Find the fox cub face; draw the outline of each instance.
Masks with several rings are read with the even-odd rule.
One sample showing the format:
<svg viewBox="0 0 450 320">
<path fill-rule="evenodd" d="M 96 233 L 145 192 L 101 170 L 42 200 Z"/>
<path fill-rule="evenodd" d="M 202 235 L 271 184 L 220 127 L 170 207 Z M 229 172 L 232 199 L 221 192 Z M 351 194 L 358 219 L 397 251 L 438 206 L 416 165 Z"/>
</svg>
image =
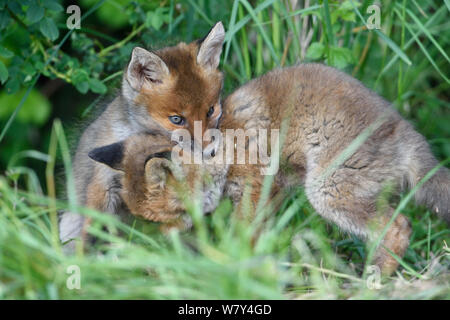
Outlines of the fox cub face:
<svg viewBox="0 0 450 320">
<path fill-rule="evenodd" d="M 203 212 L 210 212 L 214 210 L 218 203 L 224 187 L 228 166 L 221 164 L 184 164 L 180 161 L 171 161 L 173 145 L 169 139 L 163 135 L 155 134 L 138 134 L 120 142 L 94 149 L 89 154 L 90 158 L 121 172 L 120 180 L 121 186 L 120 196 L 132 214 L 148 220 L 165 223 L 183 229 L 188 228 L 191 224 L 186 212 L 186 201 L 196 195 L 190 193 L 195 189 L 199 190 L 203 201 Z"/>
<path fill-rule="evenodd" d="M 147 129 L 158 130 L 162 133 L 167 135 L 177 129 L 188 129 L 193 137 L 194 121 L 201 121 L 203 132 L 210 128 L 216 128 L 221 114 L 220 94 L 223 78 L 222 74 L 218 69 L 225 33 L 222 23 L 218 22 L 203 40 L 199 40 L 188 44 L 182 43 L 153 52 L 138 47 L 134 48 L 130 61 L 124 74 L 122 89 L 122 93 L 128 103 L 132 115 L 139 124 Z"/>
</svg>

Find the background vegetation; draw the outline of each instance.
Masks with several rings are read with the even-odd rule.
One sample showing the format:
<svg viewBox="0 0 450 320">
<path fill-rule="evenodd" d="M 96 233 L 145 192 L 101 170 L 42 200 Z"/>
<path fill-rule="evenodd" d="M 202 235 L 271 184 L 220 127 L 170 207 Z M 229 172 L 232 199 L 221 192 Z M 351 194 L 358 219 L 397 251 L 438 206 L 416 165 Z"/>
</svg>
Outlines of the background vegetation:
<svg viewBox="0 0 450 320">
<path fill-rule="evenodd" d="M 168 239 L 160 236 L 154 224 L 136 221 L 131 227 L 91 210 L 75 207 L 71 185 L 69 141 L 75 141 L 80 127 L 119 86 L 122 72 L 134 45 L 155 48 L 203 37 L 215 21 L 223 21 L 227 32 L 221 66 L 225 73 L 225 94 L 249 80 L 273 68 L 308 61 L 317 61 L 332 65 L 351 74 L 384 97 L 428 139 L 436 156 L 443 161 L 450 158 L 449 75 L 450 1 L 381 1 L 381 29 L 368 31 L 364 23 L 371 15 L 365 11 L 372 1 L 315 1 L 279 0 L 173 1 L 81 0 L 81 29 L 70 31 L 66 26 L 68 1 L 46 0 L 0 0 L 0 192 L 0 299 L 114 298 L 224 298 L 450 298 L 450 256 L 448 227 L 425 210 L 410 203 L 407 194 L 398 198 L 404 213 L 411 219 L 413 227 L 411 243 L 398 271 L 377 290 L 369 289 L 370 274 L 362 274 L 367 251 L 358 239 L 341 233 L 318 216 L 307 201 L 302 190 L 288 198 L 283 207 L 264 227 L 262 237 L 253 248 L 250 243 L 255 226 L 234 219 L 231 205 L 226 199 L 214 214 L 205 218 L 199 217 L 195 202 L 189 212 L 195 219 L 195 231 L 188 234 L 173 233 Z M 95 254 L 63 255 L 57 237 L 57 212 L 65 209 L 77 210 L 98 220 L 91 232 L 110 242 Z M 81 273 L 81 290 L 69 290 L 66 285 L 69 265 L 79 265 Z M 56 171 L 68 182 L 68 201 L 56 200 L 55 194 L 64 188 L 55 182 Z M 109 235 L 102 230 L 104 224 L 117 231 Z"/>
</svg>

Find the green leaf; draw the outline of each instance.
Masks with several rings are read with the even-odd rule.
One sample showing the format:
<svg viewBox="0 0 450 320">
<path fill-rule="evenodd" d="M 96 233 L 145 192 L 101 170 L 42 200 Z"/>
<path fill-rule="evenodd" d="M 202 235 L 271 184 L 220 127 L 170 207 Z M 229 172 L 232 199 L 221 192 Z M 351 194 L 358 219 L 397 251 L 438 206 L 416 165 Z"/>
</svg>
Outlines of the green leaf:
<svg viewBox="0 0 450 320">
<path fill-rule="evenodd" d="M 163 14 L 157 11 L 153 12 L 151 11 L 147 13 L 147 14 L 145 23 L 147 27 L 152 27 L 156 30 L 159 30 L 162 26 L 164 22 L 164 19 Z"/>
<path fill-rule="evenodd" d="M 9 58 L 13 57 L 14 53 L 9 50 L 4 47 L 0 46 L 0 56 L 5 58 Z"/>
<path fill-rule="evenodd" d="M 27 10 L 26 16 L 27 20 L 31 23 L 34 23 L 39 21 L 43 18 L 44 14 L 44 8 L 40 6 L 39 5 L 37 2 L 33 2 L 29 7 Z"/>
<path fill-rule="evenodd" d="M 353 62 L 354 61 L 352 52 L 351 50 L 347 48 L 337 47 L 330 47 L 330 52 L 333 56 L 333 66 L 337 68 L 342 69 Z"/>
<path fill-rule="evenodd" d="M 1 10 L 0 13 L 0 30 L 6 28 L 8 25 L 11 19 L 7 11 L 5 10 Z"/>
<path fill-rule="evenodd" d="M 18 77 L 9 77 L 9 80 L 6 82 L 5 87 L 7 93 L 12 94 L 16 93 L 20 88 L 21 83 Z"/>
<path fill-rule="evenodd" d="M 71 78 L 73 84 L 78 84 L 83 82 L 87 82 L 89 78 L 88 76 L 88 72 L 86 70 L 82 69 L 76 69 L 73 74 Z"/>
<path fill-rule="evenodd" d="M 321 58 L 323 55 L 325 50 L 325 46 L 322 44 L 318 42 L 315 42 L 311 44 L 308 49 L 306 55 L 307 58 L 315 60 Z"/>
<path fill-rule="evenodd" d="M 47 17 L 43 19 L 42 19 L 40 23 L 40 30 L 43 35 L 53 41 L 57 39 L 59 35 L 59 31 L 56 25 L 53 20 Z"/>
<path fill-rule="evenodd" d="M 342 3 L 337 9 L 332 11 L 331 14 L 331 23 L 333 24 L 340 18 L 345 21 L 350 21 L 355 22 L 356 18 L 355 11 L 354 13 L 353 7 L 350 1 L 347 0 Z M 360 5 L 359 3 L 355 3 L 356 7 L 359 7 Z"/>
<path fill-rule="evenodd" d="M 95 93 L 102 94 L 106 93 L 107 89 L 107 88 L 100 80 L 93 78 L 91 78 L 88 80 L 90 89 Z"/>
<path fill-rule="evenodd" d="M 42 3 L 44 7 L 51 11 L 58 12 L 64 11 L 64 9 L 60 4 L 53 0 L 43 0 Z"/>
<path fill-rule="evenodd" d="M 4 84 L 6 80 L 7 80 L 9 75 L 8 70 L 2 61 L 0 61 L 0 83 L 3 84 Z"/>
<path fill-rule="evenodd" d="M 27 61 L 28 62 L 23 63 L 21 67 L 22 72 L 27 75 L 32 76 L 36 73 L 36 68 L 35 70 L 34 66 L 31 62 Z"/>
<path fill-rule="evenodd" d="M 89 79 L 87 71 L 83 69 L 76 69 L 73 74 L 71 79 L 76 88 L 80 93 L 85 94 L 89 89 L 89 85 L 88 81 Z"/>
<path fill-rule="evenodd" d="M 76 89 L 81 93 L 84 94 L 86 94 L 89 89 L 89 84 L 86 80 L 86 82 L 81 82 L 77 84 L 75 84 Z"/>
</svg>

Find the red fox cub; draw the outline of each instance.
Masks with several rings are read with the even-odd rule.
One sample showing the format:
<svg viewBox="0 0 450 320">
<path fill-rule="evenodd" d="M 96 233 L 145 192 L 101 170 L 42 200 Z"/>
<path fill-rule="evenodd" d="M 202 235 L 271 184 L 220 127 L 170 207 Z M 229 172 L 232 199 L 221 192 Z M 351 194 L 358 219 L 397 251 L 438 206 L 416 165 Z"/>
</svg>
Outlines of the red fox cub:
<svg viewBox="0 0 450 320">
<path fill-rule="evenodd" d="M 335 223 L 344 230 L 369 241 L 375 239 L 394 213 L 394 209 L 387 204 L 382 207 L 376 206 L 380 194 L 387 185 L 393 185 L 401 190 L 413 187 L 439 163 L 433 156 L 425 139 L 382 98 L 355 79 L 333 68 L 318 64 L 304 64 L 292 67 L 274 70 L 250 82 L 233 92 L 224 102 L 224 112 L 220 125 L 221 129 L 280 129 L 283 118 L 288 118 L 289 125 L 281 152 L 280 169 L 276 175 L 275 191 L 293 182 L 298 185 L 304 185 L 307 198 L 318 213 L 326 219 Z M 410 224 L 405 216 L 400 213 L 390 227 L 375 255 L 374 260 L 384 274 L 391 274 L 398 266 L 397 261 L 388 253 L 387 249 L 402 257 L 408 245 L 411 232 Z M 450 170 L 442 167 L 418 189 L 415 195 L 416 201 L 450 222 Z M 253 200 L 256 201 L 263 178 L 259 172 L 260 165 L 241 165 L 235 164 L 230 166 L 224 193 L 231 197 L 235 203 L 240 201 L 247 180 L 253 187 Z M 374 130 L 359 147 L 339 164 L 335 165 L 343 151 L 359 136 L 372 125 Z"/>
<path fill-rule="evenodd" d="M 391 107 L 389 103 L 355 79 L 333 68 L 317 64 L 304 64 L 293 67 L 274 70 L 248 83 L 235 91 L 224 101 L 224 112 L 220 122 L 220 128 L 223 134 L 228 129 L 269 129 L 280 129 L 283 119 L 289 118 L 287 134 L 281 150 L 280 169 L 276 174 L 272 195 L 288 185 L 303 185 L 308 199 L 317 212 L 326 219 L 335 223 L 344 230 L 369 241 L 377 237 L 393 215 L 394 209 L 387 204 L 380 206 L 377 200 L 386 185 L 394 185 L 400 190 L 413 187 L 439 163 L 432 155 L 425 139 Z M 388 249 L 401 258 L 408 246 L 411 229 L 406 217 L 400 213 L 391 225 L 373 258 L 384 274 L 391 274 L 399 265 L 389 253 Z M 423 204 L 446 220 L 450 222 L 450 174 L 448 168 L 440 168 L 431 178 L 421 185 L 415 195 L 418 203 Z M 234 164 L 230 165 L 223 194 L 229 196 L 238 206 L 248 183 L 252 188 L 252 200 L 257 203 L 262 183 L 261 164 Z M 171 206 L 166 198 L 141 193 L 139 200 L 140 208 L 153 213 L 156 207 L 161 215 Z M 363 136 L 368 128 L 373 128 L 355 149 L 343 158 L 339 158 L 357 138 Z M 141 191 L 134 189 L 129 189 L 136 193 Z"/>
<path fill-rule="evenodd" d="M 162 231 L 174 227 L 181 229 L 188 229 L 192 224 L 188 215 L 184 214 L 186 210 L 186 201 L 193 198 L 195 194 L 190 194 L 188 190 L 194 190 L 198 187 L 205 192 L 201 194 L 203 212 L 212 212 L 216 207 L 222 195 L 228 167 L 224 164 L 218 164 L 212 163 L 199 165 L 193 164 L 184 164 L 180 161 L 171 161 L 173 143 L 167 137 L 157 134 L 139 134 L 130 137 L 125 140 L 95 149 L 89 152 L 89 158 L 106 165 L 118 172 L 118 181 L 120 188 L 119 194 L 129 212 L 134 215 L 150 221 L 161 222 Z"/>
<path fill-rule="evenodd" d="M 116 172 L 109 167 L 88 158 L 88 152 L 95 148 L 121 141 L 132 135 L 145 132 L 158 132 L 168 138 L 174 130 L 183 128 L 193 132 L 194 128 L 194 121 L 202 121 L 204 130 L 217 127 L 221 113 L 220 96 L 222 85 L 222 74 L 218 69 L 219 61 L 225 34 L 223 26 L 220 21 L 211 30 L 205 38 L 188 44 L 184 43 L 152 52 L 137 47 L 133 50 L 129 64 L 124 71 L 121 92 L 106 108 L 104 112 L 82 133 L 73 161 L 73 170 L 78 204 L 109 213 L 116 213 L 121 204 L 119 193 L 120 187 Z M 84 221 L 83 217 L 75 213 L 67 212 L 62 215 L 60 222 L 60 238 L 64 243 L 80 236 Z"/>
</svg>

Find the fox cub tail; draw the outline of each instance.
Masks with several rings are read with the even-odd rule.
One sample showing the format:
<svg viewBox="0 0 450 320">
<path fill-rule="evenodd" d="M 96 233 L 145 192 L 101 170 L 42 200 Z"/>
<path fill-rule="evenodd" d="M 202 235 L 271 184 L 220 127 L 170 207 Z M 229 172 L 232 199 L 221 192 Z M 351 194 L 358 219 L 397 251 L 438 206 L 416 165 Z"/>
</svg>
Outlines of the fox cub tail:
<svg viewBox="0 0 450 320">
<path fill-rule="evenodd" d="M 424 205 L 443 219 L 450 225 L 450 170 L 445 167 L 441 167 L 434 175 L 422 184 L 415 194 L 416 203 Z M 428 145 L 423 137 L 416 133 L 413 139 L 415 140 L 413 144 L 412 152 L 407 152 L 403 155 L 408 158 L 407 179 L 411 188 L 415 187 L 426 175 L 427 173 L 438 165 L 438 161 L 434 158 Z"/>
<path fill-rule="evenodd" d="M 446 168 L 440 168 L 433 176 L 422 185 L 416 193 L 415 196 L 417 203 L 425 205 L 443 219 L 447 221 L 448 224 L 450 224 L 450 171 Z"/>
</svg>

